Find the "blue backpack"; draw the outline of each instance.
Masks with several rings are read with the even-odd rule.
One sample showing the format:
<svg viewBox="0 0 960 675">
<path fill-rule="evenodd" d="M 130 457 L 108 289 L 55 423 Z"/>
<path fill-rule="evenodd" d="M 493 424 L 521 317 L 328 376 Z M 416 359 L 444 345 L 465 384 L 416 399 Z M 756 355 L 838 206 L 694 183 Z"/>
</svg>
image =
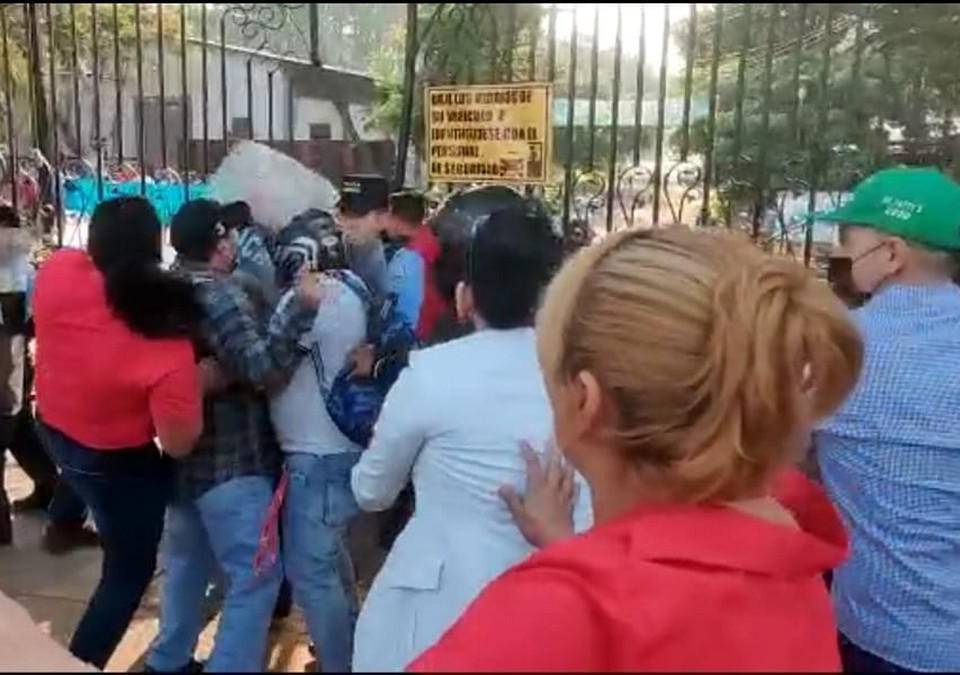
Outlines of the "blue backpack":
<svg viewBox="0 0 960 675">
<path fill-rule="evenodd" d="M 375 365 L 370 377 L 353 376 L 353 363 L 348 363 L 336 376 L 329 389 L 324 386 L 323 367 L 318 348 L 310 351 L 328 413 L 339 430 L 351 441 L 362 447 L 367 447 L 371 439 L 374 427 L 387 394 L 406 364 L 416 339 L 413 331 L 401 318 L 396 310 L 396 297 L 391 294 L 378 304 L 363 281 L 353 273 L 343 270 L 335 270 L 327 273 L 339 280 L 360 298 L 367 312 L 367 343 L 374 345 Z"/>
</svg>

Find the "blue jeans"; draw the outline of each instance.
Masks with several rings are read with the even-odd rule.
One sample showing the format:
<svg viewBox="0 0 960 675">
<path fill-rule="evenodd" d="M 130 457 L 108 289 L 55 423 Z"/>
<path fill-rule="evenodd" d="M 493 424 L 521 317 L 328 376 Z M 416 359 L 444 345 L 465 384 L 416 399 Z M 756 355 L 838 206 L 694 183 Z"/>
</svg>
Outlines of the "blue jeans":
<svg viewBox="0 0 960 675">
<path fill-rule="evenodd" d="M 283 573 L 280 560 L 258 577 L 253 565 L 260 534 L 273 493 L 273 480 L 262 475 L 236 478 L 212 488 L 197 499 L 175 501 L 168 509 L 163 555 L 164 579 L 161 597 L 160 630 L 146 661 L 150 667 L 163 673 L 182 669 L 193 657 L 204 619 L 204 602 L 208 585 L 219 568 L 226 582 L 221 617 L 213 651 L 206 666 L 208 672 L 262 672 L 265 666 L 268 632 Z"/>
<path fill-rule="evenodd" d="M 102 452 L 84 447 L 56 430 L 42 424 L 38 427 L 48 451 L 61 470 L 61 478 L 90 508 L 99 533 L 103 554 L 101 578 L 71 641 L 70 650 L 79 659 L 102 669 L 121 640 L 154 574 L 170 483 L 170 463 L 154 446 Z"/>
<path fill-rule="evenodd" d="M 905 674 L 917 672 L 896 665 L 859 647 L 840 633 L 838 639 L 844 673 L 871 673 L 894 674 Z"/>
<path fill-rule="evenodd" d="M 283 554 L 287 575 L 292 587 L 294 599 L 304 612 L 311 637 L 317 649 L 323 672 L 350 672 L 354 628 L 357 612 L 353 567 L 346 544 L 346 527 L 359 510 L 351 489 L 350 471 L 359 458 L 359 453 L 348 453 L 323 456 L 296 453 L 287 455 L 286 470 L 289 476 L 289 486 L 283 511 Z"/>
</svg>

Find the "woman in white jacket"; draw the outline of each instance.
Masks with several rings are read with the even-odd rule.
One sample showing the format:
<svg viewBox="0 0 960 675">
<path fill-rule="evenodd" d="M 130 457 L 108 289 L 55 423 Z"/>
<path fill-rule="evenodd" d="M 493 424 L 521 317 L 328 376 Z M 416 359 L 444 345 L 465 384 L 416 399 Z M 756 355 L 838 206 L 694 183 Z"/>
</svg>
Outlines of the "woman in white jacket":
<svg viewBox="0 0 960 675">
<path fill-rule="evenodd" d="M 536 356 L 533 319 L 542 290 L 560 261 L 561 249 L 543 212 L 521 202 L 481 220 L 475 228 L 466 254 L 465 277 L 456 294 L 458 316 L 472 320 L 477 330 L 470 336 L 414 354 L 409 368 L 402 374 L 387 398 L 371 445 L 352 472 L 352 487 L 359 506 L 366 511 L 387 510 L 412 475 L 416 496 L 416 511 L 399 537 L 372 586 L 358 620 L 353 660 L 354 671 L 399 671 L 440 638 L 488 582 L 533 552 L 512 520 L 497 490 L 506 484 L 521 492 L 525 481 L 525 465 L 519 448 L 523 442 L 542 447 L 552 431 L 552 417 Z M 581 494 L 576 509 L 580 527 L 589 526 L 588 495 Z"/>
</svg>

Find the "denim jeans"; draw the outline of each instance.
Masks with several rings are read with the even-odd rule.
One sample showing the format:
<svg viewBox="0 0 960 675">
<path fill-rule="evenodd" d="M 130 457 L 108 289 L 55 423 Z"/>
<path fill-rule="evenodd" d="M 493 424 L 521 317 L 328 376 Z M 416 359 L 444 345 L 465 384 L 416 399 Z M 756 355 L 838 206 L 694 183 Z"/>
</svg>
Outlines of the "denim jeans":
<svg viewBox="0 0 960 675">
<path fill-rule="evenodd" d="M 273 494 L 273 480 L 264 476 L 238 477 L 212 488 L 195 500 L 176 500 L 168 509 L 163 555 L 164 577 L 161 598 L 160 630 L 147 659 L 149 667 L 162 672 L 178 671 L 193 657 L 205 616 L 204 607 L 208 584 L 220 569 L 225 580 L 225 590 L 220 621 L 213 651 L 206 665 L 206 672 L 262 672 L 265 666 L 268 631 L 283 575 L 280 561 L 258 576 L 253 566 L 260 535 Z"/>
<path fill-rule="evenodd" d="M 33 481 L 37 490 L 53 490 L 52 498 L 47 510 L 48 521 L 53 525 L 80 526 L 85 523 L 87 516 L 87 508 L 83 501 L 71 488 L 68 481 L 63 480 L 59 477 L 56 465 L 49 449 L 45 448 L 39 430 L 40 420 L 34 418 L 29 408 L 24 408 L 13 422 L 12 435 L 9 444 L 9 449 L 19 465 Z"/>
<path fill-rule="evenodd" d="M 896 665 L 859 647 L 840 633 L 838 640 L 844 673 L 872 673 L 895 674 L 905 674 L 917 672 Z"/>
<path fill-rule="evenodd" d="M 77 658 L 102 669 L 121 640 L 155 572 L 158 547 L 162 533 L 164 512 L 170 489 L 170 464 L 154 446 L 104 452 L 86 448 L 50 427 L 39 425 L 48 452 L 61 469 L 61 477 L 90 508 L 100 536 L 103 555 L 101 578 L 71 641 L 70 650 Z"/>
<path fill-rule="evenodd" d="M 295 601 L 304 612 L 311 637 L 318 650 L 319 661 L 324 672 L 350 672 L 354 628 L 357 612 L 353 567 L 346 544 L 346 527 L 359 510 L 351 489 L 350 471 L 359 458 L 359 452 L 321 456 L 297 453 L 287 455 L 286 465 L 289 481 L 283 516 L 283 552 L 287 576 L 292 586 Z"/>
</svg>

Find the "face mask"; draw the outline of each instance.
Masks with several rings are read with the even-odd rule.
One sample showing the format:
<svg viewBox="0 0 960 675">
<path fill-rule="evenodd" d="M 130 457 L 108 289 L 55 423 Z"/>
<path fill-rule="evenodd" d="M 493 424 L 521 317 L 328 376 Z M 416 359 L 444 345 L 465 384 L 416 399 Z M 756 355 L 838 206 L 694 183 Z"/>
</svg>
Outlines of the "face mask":
<svg viewBox="0 0 960 675">
<path fill-rule="evenodd" d="M 828 271 L 828 278 L 836 294 L 848 304 L 853 307 L 859 307 L 865 304 L 885 282 L 886 278 L 880 279 L 870 291 L 859 291 L 853 279 L 853 268 L 856 264 L 874 254 L 885 246 L 886 241 L 879 243 L 863 252 L 854 258 L 837 256 L 831 256 Z"/>
<path fill-rule="evenodd" d="M 852 273 L 854 259 L 847 256 L 830 256 L 828 263 L 828 282 L 836 295 L 849 307 L 856 308 L 863 306 L 870 298 L 872 294 L 859 291 L 854 284 Z"/>
</svg>

